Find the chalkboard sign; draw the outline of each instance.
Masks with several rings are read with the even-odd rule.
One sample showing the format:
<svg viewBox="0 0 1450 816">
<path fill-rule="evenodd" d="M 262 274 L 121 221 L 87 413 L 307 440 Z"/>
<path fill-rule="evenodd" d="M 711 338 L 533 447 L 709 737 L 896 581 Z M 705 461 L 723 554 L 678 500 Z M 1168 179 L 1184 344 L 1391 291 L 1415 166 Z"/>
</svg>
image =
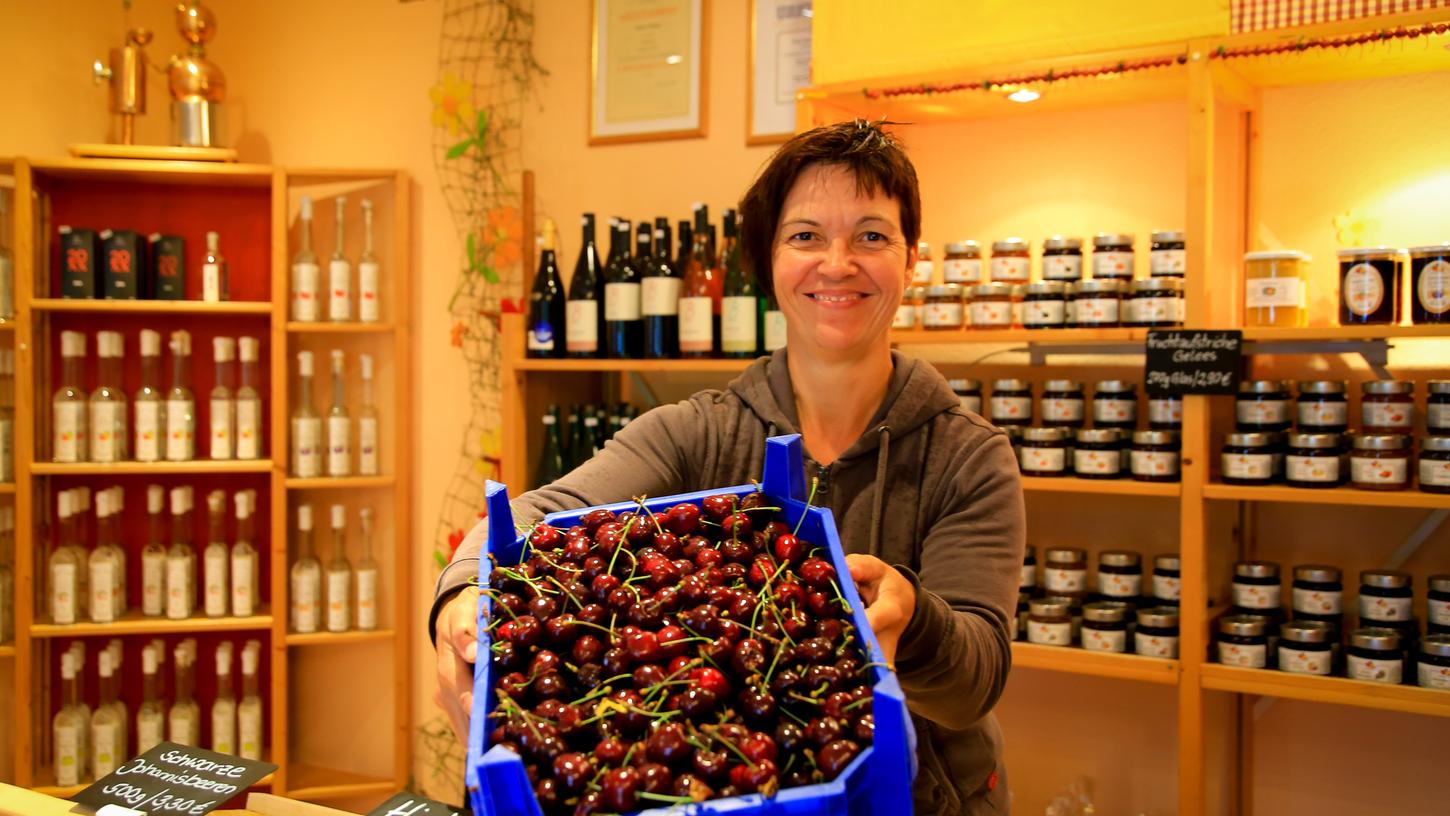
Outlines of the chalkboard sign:
<svg viewBox="0 0 1450 816">
<path fill-rule="evenodd" d="M 400 792 L 370 811 L 367 816 L 461 816 L 461 809 L 434 801 L 422 796 L 405 792 Z"/>
<path fill-rule="evenodd" d="M 72 800 L 96 810 L 107 805 L 114 805 L 156 816 L 175 814 L 179 816 L 200 816 L 213 810 L 241 793 L 276 769 L 276 765 L 163 741 L 142 755 L 122 763 L 116 770 L 77 794 Z"/>
<path fill-rule="evenodd" d="M 1238 331 L 1169 330 L 1148 332 L 1146 343 L 1145 388 L 1150 394 L 1231 394 L 1236 392 L 1242 365 L 1242 333 Z"/>
</svg>

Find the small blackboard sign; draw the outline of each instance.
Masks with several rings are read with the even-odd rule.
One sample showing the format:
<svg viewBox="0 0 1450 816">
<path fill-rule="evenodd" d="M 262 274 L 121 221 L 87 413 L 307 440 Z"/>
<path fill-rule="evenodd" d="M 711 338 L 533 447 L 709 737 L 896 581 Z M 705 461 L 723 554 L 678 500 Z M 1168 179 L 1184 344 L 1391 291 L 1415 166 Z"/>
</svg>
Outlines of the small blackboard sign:
<svg viewBox="0 0 1450 816">
<path fill-rule="evenodd" d="M 462 809 L 440 803 L 422 796 L 405 792 L 398 793 L 369 812 L 367 816 L 460 816 Z"/>
<path fill-rule="evenodd" d="M 240 794 L 278 767 L 272 764 L 163 741 L 142 755 L 122 763 L 116 770 L 75 795 L 72 800 L 96 810 L 107 805 L 114 805 L 156 816 L 175 814 L 179 816 L 202 816 Z"/>
<path fill-rule="evenodd" d="M 1181 395 L 1190 394 L 1231 394 L 1236 392 L 1242 366 L 1242 333 L 1238 331 L 1183 330 L 1149 331 L 1146 342 L 1145 388 L 1149 393 Z"/>
</svg>

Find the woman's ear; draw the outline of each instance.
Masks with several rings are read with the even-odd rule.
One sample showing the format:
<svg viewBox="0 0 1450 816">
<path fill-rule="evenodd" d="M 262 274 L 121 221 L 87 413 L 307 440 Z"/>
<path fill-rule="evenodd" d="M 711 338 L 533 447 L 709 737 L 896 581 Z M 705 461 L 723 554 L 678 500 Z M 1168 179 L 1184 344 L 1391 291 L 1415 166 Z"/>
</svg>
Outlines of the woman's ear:
<svg viewBox="0 0 1450 816">
<path fill-rule="evenodd" d="M 910 285 L 918 257 L 917 245 L 913 243 L 909 246 L 908 250 L 904 272 L 904 279 L 906 286 Z"/>
</svg>

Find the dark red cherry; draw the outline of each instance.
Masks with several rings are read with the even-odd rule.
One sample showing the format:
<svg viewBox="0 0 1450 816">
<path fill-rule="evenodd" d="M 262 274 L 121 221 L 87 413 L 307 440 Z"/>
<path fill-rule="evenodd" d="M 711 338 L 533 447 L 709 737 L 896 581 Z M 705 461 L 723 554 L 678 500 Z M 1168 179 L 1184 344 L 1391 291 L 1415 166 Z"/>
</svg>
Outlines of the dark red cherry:
<svg viewBox="0 0 1450 816">
<path fill-rule="evenodd" d="M 653 728 L 646 741 L 646 753 L 649 759 L 666 765 L 675 766 L 685 760 L 695 749 L 688 743 L 684 727 L 676 723 L 665 723 Z"/>
<path fill-rule="evenodd" d="M 777 777 L 778 772 L 774 762 L 768 760 L 764 760 L 753 765 L 739 765 L 732 768 L 729 775 L 731 785 L 745 792 L 754 792 L 759 790 Z"/>
<path fill-rule="evenodd" d="M 847 767 L 860 751 L 860 746 L 852 740 L 840 739 L 827 744 L 817 753 L 817 765 L 828 780 L 833 780 Z"/>
<path fill-rule="evenodd" d="M 661 523 L 666 529 L 678 536 L 686 536 L 694 534 L 700 527 L 701 510 L 699 506 L 688 503 L 681 503 L 670 508 L 663 516 Z"/>
<path fill-rule="evenodd" d="M 706 517 L 715 522 L 719 522 L 734 511 L 737 501 L 735 496 L 720 494 L 705 497 L 701 504 Z"/>
<path fill-rule="evenodd" d="M 679 695 L 678 708 L 684 715 L 692 720 L 699 721 L 708 716 L 715 708 L 718 698 L 714 692 L 702 686 L 694 686 L 687 689 Z"/>
<path fill-rule="evenodd" d="M 666 674 L 663 668 L 654 663 L 646 663 L 635 668 L 632 674 L 632 681 L 635 688 L 641 691 L 646 691 L 666 681 Z"/>
<path fill-rule="evenodd" d="M 757 732 L 746 738 L 740 745 L 741 752 L 753 762 L 759 762 L 765 760 L 774 761 L 778 759 L 777 744 L 769 735 Z"/>
<path fill-rule="evenodd" d="M 654 794 L 668 794 L 674 781 L 672 772 L 665 765 L 649 762 L 638 766 L 642 789 L 646 792 Z"/>
<path fill-rule="evenodd" d="M 741 712 L 748 721 L 757 726 L 769 725 L 777 714 L 777 706 L 775 698 L 767 692 L 754 688 L 746 688 L 739 696 L 738 700 Z"/>
<path fill-rule="evenodd" d="M 852 731 L 856 740 L 864 744 L 870 744 L 874 738 L 874 715 L 868 714 L 853 718 Z"/>
<path fill-rule="evenodd" d="M 708 782 L 722 782 L 727 778 L 728 768 L 728 760 L 724 752 L 709 750 L 697 750 L 691 758 L 691 764 L 694 774 Z"/>
<path fill-rule="evenodd" d="M 799 567 L 798 572 L 803 582 L 809 586 L 823 591 L 829 589 L 836 576 L 834 567 L 828 562 L 820 558 L 812 557 L 804 560 Z"/>
<path fill-rule="evenodd" d="M 658 637 L 654 632 L 646 631 L 639 631 L 626 637 L 624 646 L 631 660 L 637 663 L 653 662 L 660 660 L 663 654 L 660 647 Z"/>
<path fill-rule="evenodd" d="M 593 766 L 586 755 L 581 753 L 565 753 L 555 757 L 552 765 L 554 777 L 562 791 L 569 793 L 575 793 L 582 790 L 593 774 Z"/>
<path fill-rule="evenodd" d="M 553 643 L 562 645 L 570 643 L 579 636 L 580 628 L 575 625 L 576 619 L 572 613 L 565 612 L 547 620 L 544 626 L 546 636 Z"/>
<path fill-rule="evenodd" d="M 808 741 L 818 746 L 824 746 L 834 741 L 841 739 L 844 733 L 844 727 L 840 721 L 830 717 L 820 717 L 810 722 L 806 729 L 806 737 Z"/>
<path fill-rule="evenodd" d="M 763 645 L 756 638 L 745 638 L 735 645 L 731 664 L 735 671 L 744 678 L 762 669 L 767 659 Z"/>
<path fill-rule="evenodd" d="M 628 751 L 628 747 L 624 741 L 614 736 L 600 740 L 596 745 L 593 752 L 596 759 L 601 763 L 607 765 L 616 765 L 622 762 Z"/>
<path fill-rule="evenodd" d="M 721 671 L 712 667 L 700 667 L 690 671 L 689 679 L 693 685 L 711 692 L 717 699 L 721 699 L 729 695 L 731 687 L 729 681 Z"/>
<path fill-rule="evenodd" d="M 549 596 L 541 595 L 530 600 L 526 606 L 529 614 L 541 621 L 545 621 L 555 616 L 558 612 L 558 606 L 555 600 Z"/>
<path fill-rule="evenodd" d="M 688 797 L 696 802 L 701 802 L 716 798 L 717 793 L 704 782 L 693 774 L 683 774 L 675 778 L 671 791 L 673 795 L 681 797 Z"/>
<path fill-rule="evenodd" d="M 754 544 L 751 536 L 753 529 L 749 515 L 743 512 L 734 512 L 725 517 L 721 523 L 723 531 L 733 538 L 742 539 Z"/>
<path fill-rule="evenodd" d="M 685 653 L 688 644 L 686 640 L 689 636 L 685 630 L 679 626 L 667 625 L 658 630 L 657 637 L 663 656 L 667 659 L 672 660 L 681 656 Z"/>
<path fill-rule="evenodd" d="M 607 772 L 600 780 L 600 791 L 604 805 L 610 810 L 619 813 L 627 813 L 635 810 L 640 786 L 640 779 L 637 769 L 626 767 Z"/>
<path fill-rule="evenodd" d="M 541 523 L 534 528 L 528 538 L 529 545 L 538 550 L 553 551 L 563 546 L 565 538 L 560 530 L 548 524 Z"/>
</svg>

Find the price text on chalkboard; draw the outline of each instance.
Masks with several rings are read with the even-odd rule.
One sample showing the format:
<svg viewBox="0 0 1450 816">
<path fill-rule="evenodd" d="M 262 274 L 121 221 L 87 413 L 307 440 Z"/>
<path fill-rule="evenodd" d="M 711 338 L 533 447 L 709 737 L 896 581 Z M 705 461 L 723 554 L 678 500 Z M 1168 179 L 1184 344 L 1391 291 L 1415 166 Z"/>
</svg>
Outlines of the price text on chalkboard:
<svg viewBox="0 0 1450 816">
<path fill-rule="evenodd" d="M 1242 334 L 1238 331 L 1206 331 L 1173 330 L 1148 332 L 1146 343 L 1145 389 L 1152 394 L 1230 394 L 1236 392 L 1242 366 Z"/>
<path fill-rule="evenodd" d="M 422 796 L 405 792 L 400 792 L 370 811 L 368 816 L 460 816 L 461 809 L 434 801 Z"/>
<path fill-rule="evenodd" d="M 116 770 L 77 794 L 72 800 L 97 810 L 106 805 L 116 805 L 158 816 L 165 814 L 200 816 L 227 802 L 276 769 L 276 765 L 163 741 L 144 754 L 123 763 Z"/>
</svg>

